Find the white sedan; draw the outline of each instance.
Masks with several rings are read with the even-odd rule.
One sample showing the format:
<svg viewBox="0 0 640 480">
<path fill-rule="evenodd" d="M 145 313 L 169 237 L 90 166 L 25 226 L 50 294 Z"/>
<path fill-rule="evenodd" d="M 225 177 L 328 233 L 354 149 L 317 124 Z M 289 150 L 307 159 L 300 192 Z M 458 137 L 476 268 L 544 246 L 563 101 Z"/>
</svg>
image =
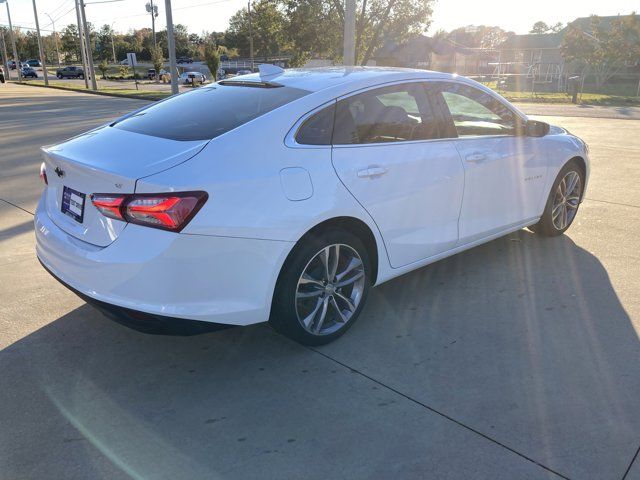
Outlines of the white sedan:
<svg viewBox="0 0 640 480">
<path fill-rule="evenodd" d="M 220 324 L 245 325 L 268 320 L 279 331 L 305 344 L 324 344 L 343 334 L 360 316 L 371 287 L 451 255 L 525 227 L 541 235 L 558 236 L 570 226 L 582 201 L 589 173 L 588 147 L 564 129 L 529 119 L 493 91 L 471 80 L 448 74 L 392 68 L 332 68 L 284 71 L 275 67 L 261 67 L 261 73 L 223 81 L 153 104 L 70 140 L 45 148 L 41 175 L 46 185 L 35 216 L 37 255 L 46 269 L 77 293 L 135 328 L 186 334 Z"/>
<path fill-rule="evenodd" d="M 200 72 L 194 71 L 189 71 L 187 72 L 183 72 L 179 77 L 179 83 L 185 84 L 201 83 L 205 83 L 206 79 L 206 76 Z"/>
</svg>

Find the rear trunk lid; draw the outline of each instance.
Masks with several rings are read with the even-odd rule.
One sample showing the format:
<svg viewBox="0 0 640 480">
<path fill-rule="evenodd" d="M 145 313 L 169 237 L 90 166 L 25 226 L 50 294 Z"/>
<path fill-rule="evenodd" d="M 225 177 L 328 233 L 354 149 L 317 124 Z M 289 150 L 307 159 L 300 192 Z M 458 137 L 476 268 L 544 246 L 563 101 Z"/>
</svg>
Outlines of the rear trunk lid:
<svg viewBox="0 0 640 480">
<path fill-rule="evenodd" d="M 105 126 L 71 139 L 63 143 L 42 148 L 49 185 L 46 190 L 46 211 L 56 225 L 70 235 L 91 244 L 104 247 L 113 242 L 126 226 L 125 222 L 107 218 L 92 205 L 90 197 L 91 193 L 134 194 L 137 179 L 171 168 L 191 158 L 203 148 L 207 141 L 178 141 L 145 135 Z"/>
</svg>

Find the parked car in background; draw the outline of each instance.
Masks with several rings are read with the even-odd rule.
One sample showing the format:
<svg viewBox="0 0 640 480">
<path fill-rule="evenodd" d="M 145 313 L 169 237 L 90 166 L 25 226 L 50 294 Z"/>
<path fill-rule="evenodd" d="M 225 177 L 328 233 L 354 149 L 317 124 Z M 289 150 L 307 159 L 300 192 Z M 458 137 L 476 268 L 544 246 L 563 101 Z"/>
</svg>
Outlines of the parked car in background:
<svg viewBox="0 0 640 480">
<path fill-rule="evenodd" d="M 10 70 L 15 70 L 16 68 L 16 62 L 13 60 L 11 60 L 7 62 L 7 63 Z M 17 64 L 20 69 L 21 69 L 25 66 L 28 66 L 26 62 L 19 61 Z"/>
<path fill-rule="evenodd" d="M 30 67 L 34 68 L 38 67 L 42 67 L 42 65 L 40 61 L 36 59 L 28 59 L 30 60 L 26 60 L 24 63 Z"/>
<path fill-rule="evenodd" d="M 35 69 L 31 67 L 26 66 L 21 69 L 21 73 L 23 78 L 39 78 Z"/>
<path fill-rule="evenodd" d="M 247 75 L 252 73 L 252 71 L 247 69 L 242 69 L 237 71 L 236 76 Z"/>
<path fill-rule="evenodd" d="M 156 70 L 153 68 L 149 69 L 148 68 L 147 75 L 148 79 L 150 80 L 154 80 L 156 77 Z"/>
<path fill-rule="evenodd" d="M 5 83 L 6 80 L 5 79 L 4 69 L 1 65 L 0 68 L 0 83 Z"/>
<path fill-rule="evenodd" d="M 193 63 L 193 59 L 189 57 L 185 56 L 184 56 L 177 58 L 177 63 Z"/>
<path fill-rule="evenodd" d="M 84 79 L 84 72 L 81 67 L 73 66 L 67 66 L 56 71 L 56 77 L 60 79 L 65 78 L 75 78 Z"/>
<path fill-rule="evenodd" d="M 255 74 L 218 82 L 151 105 L 57 145 L 44 147 L 40 173 L 45 185 L 35 215 L 36 252 L 44 267 L 72 290 L 123 320 L 142 326 L 211 322 L 241 326 L 269 320 L 278 331 L 306 345 L 330 343 L 351 327 L 362 311 L 370 288 L 408 272 L 526 227 L 540 235 L 554 237 L 563 234 L 575 219 L 589 178 L 589 149 L 582 140 L 559 127 L 531 119 L 486 86 L 454 74 L 392 68 L 332 68 L 286 71 L 270 65 Z M 566 242 L 533 253 L 561 255 Z"/>
<path fill-rule="evenodd" d="M 188 71 L 181 74 L 179 78 L 179 83 L 185 84 L 204 83 L 206 80 L 206 76 L 200 72 L 194 71 Z"/>
</svg>

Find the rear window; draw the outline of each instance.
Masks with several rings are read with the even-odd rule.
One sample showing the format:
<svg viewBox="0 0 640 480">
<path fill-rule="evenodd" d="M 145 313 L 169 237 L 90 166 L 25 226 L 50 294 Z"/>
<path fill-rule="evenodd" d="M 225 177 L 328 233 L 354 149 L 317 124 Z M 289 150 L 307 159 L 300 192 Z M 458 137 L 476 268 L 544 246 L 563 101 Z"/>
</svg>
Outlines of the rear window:
<svg viewBox="0 0 640 480">
<path fill-rule="evenodd" d="M 234 85 L 230 81 L 225 84 L 201 88 L 167 99 L 113 125 L 116 128 L 137 133 L 181 141 L 203 140 L 212 139 L 279 107 L 307 95 L 309 91 L 289 87 L 259 84 L 252 86 L 245 82 Z"/>
</svg>

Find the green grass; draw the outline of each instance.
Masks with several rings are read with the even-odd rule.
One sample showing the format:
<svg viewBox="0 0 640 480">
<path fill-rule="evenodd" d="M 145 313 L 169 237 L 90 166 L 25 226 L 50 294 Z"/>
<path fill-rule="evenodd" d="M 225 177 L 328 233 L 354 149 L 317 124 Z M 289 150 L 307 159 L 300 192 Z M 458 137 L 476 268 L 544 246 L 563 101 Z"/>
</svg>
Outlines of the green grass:
<svg viewBox="0 0 640 480">
<path fill-rule="evenodd" d="M 485 85 L 495 90 L 508 100 L 514 102 L 564 104 L 571 103 L 571 96 L 562 92 L 539 92 L 533 93 L 529 91 L 506 91 L 497 89 L 497 82 L 484 82 Z M 586 92 L 579 96 L 579 103 L 591 105 L 628 106 L 636 106 L 640 105 L 640 97 L 634 96 L 628 89 L 612 88 L 606 93 L 600 93 Z"/>
<path fill-rule="evenodd" d="M 93 94 L 115 96 L 119 97 L 134 98 L 149 100 L 159 100 L 167 97 L 171 95 L 171 91 L 146 90 L 142 89 L 138 90 L 134 88 L 102 87 L 95 91 L 85 88 L 84 83 L 79 83 L 75 84 L 62 82 L 50 82 L 49 87 L 44 87 L 43 83 L 30 83 L 33 85 L 47 88 L 51 88 Z"/>
</svg>

